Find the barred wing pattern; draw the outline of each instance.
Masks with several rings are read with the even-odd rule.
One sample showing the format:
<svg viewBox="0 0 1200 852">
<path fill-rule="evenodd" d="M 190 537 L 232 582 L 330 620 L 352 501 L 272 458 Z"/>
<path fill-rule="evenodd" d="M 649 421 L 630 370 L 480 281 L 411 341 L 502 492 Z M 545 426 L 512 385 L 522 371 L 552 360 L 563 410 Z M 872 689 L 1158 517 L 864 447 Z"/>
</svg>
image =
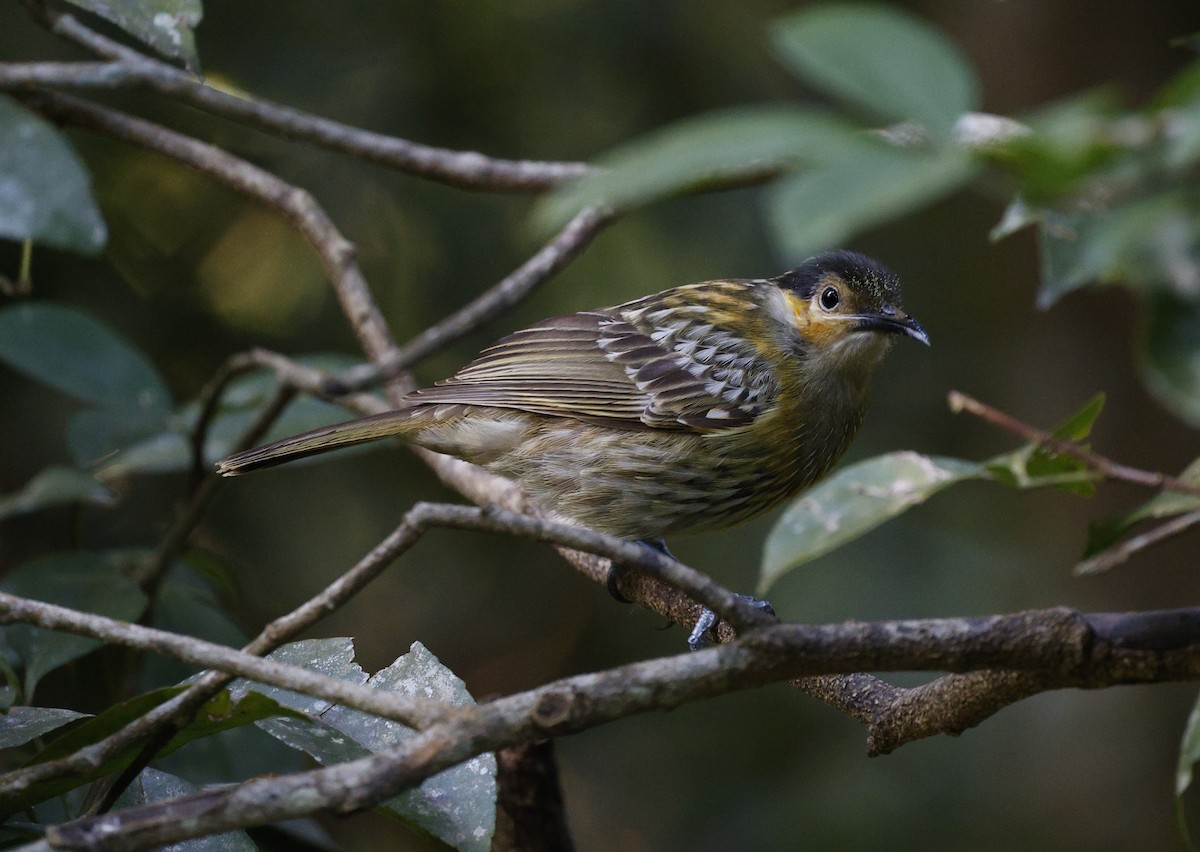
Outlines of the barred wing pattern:
<svg viewBox="0 0 1200 852">
<path fill-rule="evenodd" d="M 546 320 L 498 341 L 452 378 L 412 394 L 410 400 L 418 404 L 450 403 L 498 407 L 600 423 L 616 428 L 715 431 L 749 424 L 773 403 L 778 389 L 771 369 L 744 338 L 711 322 L 714 313 L 698 290 L 707 288 L 728 300 L 731 290 L 752 287 L 752 282 L 711 282 L 667 291 L 615 307 Z M 748 295 L 739 293 L 743 311 Z"/>
</svg>

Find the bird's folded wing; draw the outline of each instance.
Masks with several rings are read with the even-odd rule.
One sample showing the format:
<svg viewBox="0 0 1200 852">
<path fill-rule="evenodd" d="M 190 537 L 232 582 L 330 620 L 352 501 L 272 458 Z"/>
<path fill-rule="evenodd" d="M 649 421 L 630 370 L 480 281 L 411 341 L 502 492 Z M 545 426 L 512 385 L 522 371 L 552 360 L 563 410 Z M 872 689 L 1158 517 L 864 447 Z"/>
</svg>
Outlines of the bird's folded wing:
<svg viewBox="0 0 1200 852">
<path fill-rule="evenodd" d="M 606 424 L 617 428 L 710 431 L 746 425 L 759 415 L 773 399 L 775 389 L 768 371 L 756 368 L 735 335 L 685 318 L 666 323 L 667 309 L 660 315 L 646 299 L 626 306 L 549 319 L 498 341 L 450 379 L 410 395 L 414 403 L 450 403 L 500 407 Z"/>
</svg>

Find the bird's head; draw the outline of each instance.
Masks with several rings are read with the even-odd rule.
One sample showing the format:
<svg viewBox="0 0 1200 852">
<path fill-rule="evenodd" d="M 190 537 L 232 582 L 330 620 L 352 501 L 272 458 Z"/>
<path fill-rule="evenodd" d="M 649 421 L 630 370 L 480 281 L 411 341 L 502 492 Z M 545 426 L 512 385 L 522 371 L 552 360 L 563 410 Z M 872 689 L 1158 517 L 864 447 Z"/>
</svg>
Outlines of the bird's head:
<svg viewBox="0 0 1200 852">
<path fill-rule="evenodd" d="M 887 350 L 896 335 L 908 336 L 929 346 L 928 335 L 917 321 L 902 309 L 899 279 L 883 265 L 861 254 L 844 250 L 822 254 L 807 260 L 798 267 L 774 279 L 784 295 L 792 325 L 803 340 L 805 352 L 831 364 L 872 368 Z"/>
</svg>

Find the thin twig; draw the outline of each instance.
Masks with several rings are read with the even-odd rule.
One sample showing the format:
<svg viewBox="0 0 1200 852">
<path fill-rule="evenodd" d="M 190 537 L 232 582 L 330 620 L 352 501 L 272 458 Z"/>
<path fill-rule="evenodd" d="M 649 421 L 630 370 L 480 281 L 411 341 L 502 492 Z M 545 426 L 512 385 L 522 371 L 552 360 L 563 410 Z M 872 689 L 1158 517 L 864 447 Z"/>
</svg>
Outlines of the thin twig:
<svg viewBox="0 0 1200 852">
<path fill-rule="evenodd" d="M 347 814 L 369 807 L 475 755 L 535 739 L 571 734 L 638 713 L 660 710 L 789 677 L 859 669 L 916 671 L 948 668 L 959 671 L 991 667 L 1001 661 L 1041 675 L 1049 689 L 1200 679 L 1200 610 L 1082 615 L 1069 610 L 1054 609 L 978 619 L 941 619 L 832 625 L 782 625 L 758 629 L 727 646 L 638 663 L 598 673 L 576 676 L 478 706 L 429 727 L 395 747 L 369 757 L 313 771 L 262 779 L 48 828 L 46 838 L 51 848 L 133 850 L 219 832 L 324 812 Z"/>
<path fill-rule="evenodd" d="M 391 693 L 321 674 L 298 666 L 277 662 L 200 639 L 23 598 L 0 591 L 0 624 L 30 624 L 47 629 L 92 638 L 105 642 L 172 657 L 190 664 L 222 671 L 261 683 L 269 684 L 343 704 L 414 727 L 424 727 L 437 720 L 451 708 L 434 701 Z"/>
<path fill-rule="evenodd" d="M 948 396 L 949 407 L 956 413 L 964 411 L 1022 437 L 1058 454 L 1072 456 L 1108 478 L 1157 489 L 1163 489 L 1200 496 L 1200 485 L 1189 483 L 1164 473 L 1147 471 L 1118 463 L 1072 441 L 1061 439 L 958 391 L 952 391 Z"/>
<path fill-rule="evenodd" d="M 1074 572 L 1077 576 L 1089 576 L 1104 572 L 1127 561 L 1134 553 L 1184 532 L 1200 523 L 1200 510 L 1174 517 L 1140 534 L 1127 538 L 1116 545 L 1080 563 L 1075 567 Z"/>
<path fill-rule="evenodd" d="M 259 367 L 259 362 L 248 351 L 230 356 L 204 386 L 198 396 L 199 413 L 190 434 L 191 462 L 188 491 L 193 493 L 210 471 L 205 459 L 204 450 L 210 428 L 219 408 L 221 398 L 231 382 L 240 376 Z"/>
<path fill-rule="evenodd" d="M 199 524 L 222 483 L 222 478 L 210 471 L 191 493 L 152 557 L 136 579 L 152 598 L 174 559 L 185 547 L 192 533 Z M 260 441 L 296 394 L 296 389 L 288 385 L 280 385 L 274 390 L 253 422 L 239 438 L 234 447 L 234 451 L 247 449 Z"/>
<path fill-rule="evenodd" d="M 102 57 L 119 63 L 121 71 L 107 70 L 112 63 L 91 67 L 90 73 L 71 74 L 61 70 L 53 72 L 59 77 L 44 82 L 60 85 L 87 86 L 143 86 L 178 98 L 212 114 L 239 121 L 262 130 L 328 148 L 419 177 L 470 190 L 500 192 L 540 192 L 593 171 L 586 163 L 497 159 L 475 152 L 440 148 L 357 128 L 260 98 L 236 96 L 198 82 L 184 71 L 113 41 L 80 22 L 76 17 L 46 9 L 42 3 L 27 0 L 26 5 L 55 33 Z M 38 72 L 25 72 L 33 78 Z M 18 80 L 14 85 L 29 85 Z"/>
<path fill-rule="evenodd" d="M 143 741 L 168 728 L 180 729 L 188 724 L 197 710 L 233 680 L 233 676 L 219 671 L 208 671 L 184 692 L 160 705 L 113 734 L 67 757 L 0 774 L 0 790 L 13 795 L 19 794 L 35 783 L 95 770 L 128 747 Z M 263 628 L 259 635 L 242 649 L 246 654 L 261 655 L 268 653 L 339 608 L 378 575 L 417 540 L 411 525 L 403 521 L 398 527 L 357 563 L 319 593 L 288 613 L 275 619 Z"/>
<path fill-rule="evenodd" d="M 121 61 L 101 62 L 10 62 L 0 63 L 0 91 L 42 86 L 60 86 L 76 88 L 118 88 L 145 84 L 145 70 L 132 63 Z"/>
<path fill-rule="evenodd" d="M 422 332 L 402 346 L 392 357 L 377 363 L 353 368 L 335 377 L 329 387 L 329 393 L 360 389 L 409 369 L 415 364 L 477 329 L 504 312 L 517 306 L 535 290 L 582 253 L 614 216 L 603 208 L 592 206 L 583 209 L 556 235 L 518 268 L 474 300 Z"/>
</svg>

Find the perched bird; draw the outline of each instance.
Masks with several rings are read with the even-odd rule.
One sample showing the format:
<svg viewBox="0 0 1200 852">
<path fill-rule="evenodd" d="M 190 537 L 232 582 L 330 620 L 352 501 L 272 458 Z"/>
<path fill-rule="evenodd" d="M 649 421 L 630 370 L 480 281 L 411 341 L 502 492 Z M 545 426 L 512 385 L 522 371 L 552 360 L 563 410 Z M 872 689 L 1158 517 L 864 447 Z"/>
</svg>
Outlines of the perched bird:
<svg viewBox="0 0 1200 852">
<path fill-rule="evenodd" d="M 901 308 L 899 282 L 891 271 L 861 254 L 839 251 L 820 255 L 773 279 L 720 280 L 678 287 L 619 305 L 548 319 L 499 340 L 451 378 L 409 394 L 397 410 L 322 428 L 231 456 L 217 464 L 221 474 L 233 475 L 344 446 L 392 436 L 517 479 L 547 516 L 633 540 L 656 541 L 679 531 L 725 527 L 766 511 L 820 479 L 843 454 L 864 419 L 869 377 L 898 334 L 929 344 L 925 330 Z"/>
</svg>

